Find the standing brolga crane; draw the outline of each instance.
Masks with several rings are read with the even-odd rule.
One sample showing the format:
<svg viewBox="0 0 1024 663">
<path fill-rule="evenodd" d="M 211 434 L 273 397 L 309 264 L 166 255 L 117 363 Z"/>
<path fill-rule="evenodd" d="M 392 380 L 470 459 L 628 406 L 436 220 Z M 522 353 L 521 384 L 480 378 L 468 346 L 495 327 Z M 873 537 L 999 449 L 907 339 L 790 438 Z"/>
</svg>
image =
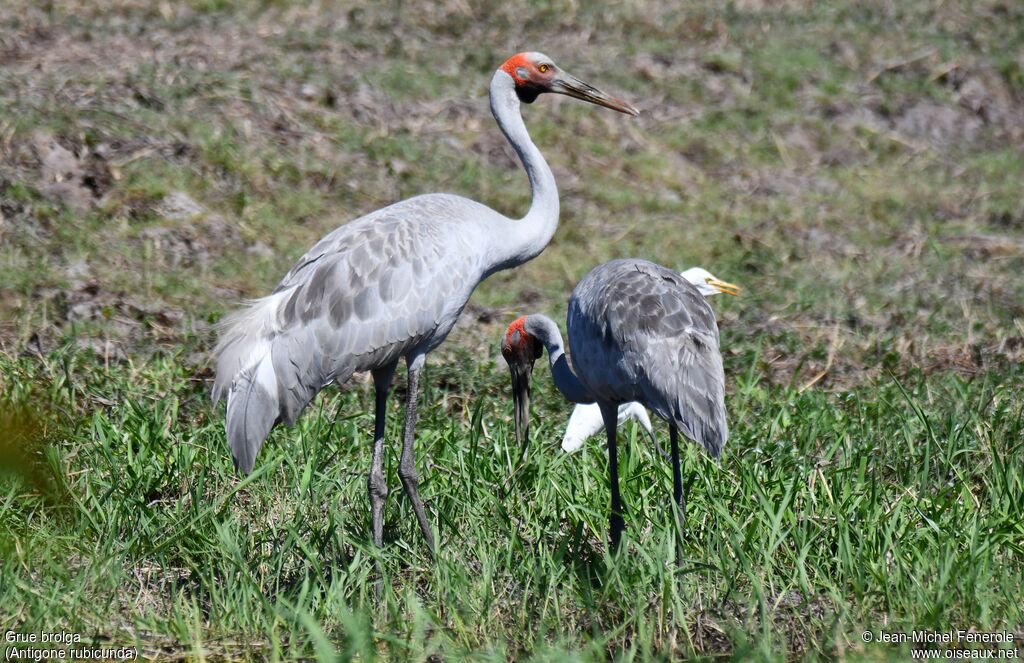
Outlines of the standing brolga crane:
<svg viewBox="0 0 1024 663">
<path fill-rule="evenodd" d="M 217 363 L 213 403 L 227 390 L 227 435 L 236 468 L 248 474 L 270 429 L 280 420 L 292 425 L 311 399 L 328 384 L 345 382 L 356 371 L 371 371 L 375 387 L 374 443 L 368 484 L 374 544 L 382 545 L 383 509 L 387 491 L 383 470 L 386 403 L 392 377 L 402 357 L 409 367 L 405 427 L 398 473 L 429 548 L 434 549 L 433 534 L 418 493 L 413 444 L 419 381 L 426 354 L 444 341 L 478 283 L 494 272 L 519 265 L 537 256 L 547 246 L 557 227 L 559 212 L 558 191 L 550 168 L 530 138 L 520 114 L 520 101 L 530 103 L 542 92 L 559 93 L 632 115 L 639 113 L 631 104 L 610 96 L 560 70 L 548 56 L 535 52 L 515 54 L 494 73 L 489 86 L 490 105 L 494 118 L 523 163 L 531 184 L 532 204 L 523 219 L 513 220 L 479 203 L 452 194 L 426 194 L 393 204 L 343 225 L 323 238 L 292 267 L 271 295 L 254 301 L 219 324 L 221 335 L 215 351 Z"/>
<path fill-rule="evenodd" d="M 574 369 L 569 367 L 559 327 L 548 317 L 534 314 L 518 318 L 508 327 L 501 346 L 512 376 L 516 437 L 524 449 L 528 443 L 529 391 L 533 364 L 547 349 L 553 382 L 567 400 L 577 403 L 598 403 L 607 433 L 611 490 L 610 536 L 613 547 L 618 547 L 624 525 L 619 489 L 616 438 L 619 405 L 634 401 L 644 404 L 669 424 L 673 477 L 673 495 L 681 519 L 685 511 L 678 443 L 679 429 L 718 459 L 728 436 L 724 398 L 724 374 L 714 313 L 696 288 L 671 269 L 643 260 L 622 258 L 593 268 L 576 286 L 569 301 L 567 324 Z"/>
<path fill-rule="evenodd" d="M 572 453 L 581 448 L 587 439 L 600 431 L 603 427 L 603 420 L 599 406 L 595 403 L 576 405 L 567 423 L 561 446 L 562 450 L 567 453 Z M 736 297 L 741 290 L 739 286 L 720 280 L 705 269 L 698 266 L 684 270 L 680 274 L 685 280 L 694 285 L 702 296 L 706 298 L 722 293 Z M 646 410 L 639 402 L 629 402 L 619 406 L 617 420 L 619 427 L 631 419 L 639 423 L 662 456 L 668 459 L 668 455 L 657 442 L 650 419 Z"/>
</svg>

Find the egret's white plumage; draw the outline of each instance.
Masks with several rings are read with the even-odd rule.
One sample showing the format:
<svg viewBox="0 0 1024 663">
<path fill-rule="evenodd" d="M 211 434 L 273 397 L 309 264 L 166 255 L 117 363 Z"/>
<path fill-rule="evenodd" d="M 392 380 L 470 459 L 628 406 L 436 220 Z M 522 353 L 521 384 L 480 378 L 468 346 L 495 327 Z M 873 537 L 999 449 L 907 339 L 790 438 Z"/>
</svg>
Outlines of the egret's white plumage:
<svg viewBox="0 0 1024 663">
<path fill-rule="evenodd" d="M 596 403 L 576 405 L 568 421 L 561 446 L 562 450 L 567 453 L 572 453 L 581 448 L 587 439 L 602 430 L 604 426 L 600 408 Z M 649 436 L 654 436 L 653 427 L 646 409 L 639 402 L 630 402 L 621 405 L 618 410 L 618 425 L 620 426 L 631 420 L 635 420 L 642 426 Z"/>
<path fill-rule="evenodd" d="M 600 408 L 595 402 L 587 404 L 576 404 L 567 424 L 561 447 L 564 452 L 572 453 L 578 450 L 588 438 L 600 432 L 604 426 Z M 697 266 L 681 272 L 681 276 L 696 287 L 705 298 L 722 293 L 735 294 L 738 290 L 736 286 L 720 280 L 705 269 Z M 651 422 L 646 410 L 640 403 L 631 402 L 620 405 L 618 412 L 618 422 L 620 426 L 630 420 L 639 422 L 650 438 L 656 443 Z"/>
</svg>

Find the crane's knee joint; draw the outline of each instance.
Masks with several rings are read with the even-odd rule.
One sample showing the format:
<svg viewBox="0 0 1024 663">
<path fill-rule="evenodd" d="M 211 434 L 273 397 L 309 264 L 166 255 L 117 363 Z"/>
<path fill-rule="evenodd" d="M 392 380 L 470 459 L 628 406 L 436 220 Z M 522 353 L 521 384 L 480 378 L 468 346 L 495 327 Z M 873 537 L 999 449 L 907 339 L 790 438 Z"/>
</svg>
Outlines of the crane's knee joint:
<svg viewBox="0 0 1024 663">
<path fill-rule="evenodd" d="M 383 473 L 375 473 L 371 472 L 368 479 L 368 486 L 370 494 L 373 498 L 384 499 L 388 495 L 388 490 Z"/>
<path fill-rule="evenodd" d="M 404 484 L 410 484 L 414 486 L 418 485 L 419 481 L 418 475 L 414 463 L 410 462 L 401 462 L 398 471 L 399 476 Z"/>
</svg>

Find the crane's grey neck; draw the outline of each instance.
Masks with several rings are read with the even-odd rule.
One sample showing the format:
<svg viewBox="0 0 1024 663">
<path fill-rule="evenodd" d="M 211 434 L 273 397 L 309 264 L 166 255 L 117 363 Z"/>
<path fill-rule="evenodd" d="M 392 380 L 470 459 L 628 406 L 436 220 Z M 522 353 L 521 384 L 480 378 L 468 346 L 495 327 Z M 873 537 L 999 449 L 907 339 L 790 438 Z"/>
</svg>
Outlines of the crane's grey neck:
<svg viewBox="0 0 1024 663">
<path fill-rule="evenodd" d="M 523 328 L 526 333 L 536 338 L 544 345 L 549 357 L 549 362 L 553 380 L 557 388 L 568 401 L 576 403 L 593 403 L 596 398 L 584 387 L 570 367 L 564 351 L 564 345 L 561 333 L 556 323 L 545 315 L 534 314 L 526 317 Z"/>
<path fill-rule="evenodd" d="M 552 173 L 546 161 L 531 139 L 521 116 L 519 99 L 516 94 L 514 81 L 507 73 L 499 69 L 492 78 L 489 90 L 491 110 L 501 130 L 518 155 L 529 178 L 532 195 L 531 207 L 525 217 L 509 224 L 508 232 L 502 233 L 496 250 L 499 264 L 495 270 L 507 268 L 526 262 L 539 254 L 549 243 L 557 227 L 559 215 L 559 203 L 557 187 Z"/>
</svg>

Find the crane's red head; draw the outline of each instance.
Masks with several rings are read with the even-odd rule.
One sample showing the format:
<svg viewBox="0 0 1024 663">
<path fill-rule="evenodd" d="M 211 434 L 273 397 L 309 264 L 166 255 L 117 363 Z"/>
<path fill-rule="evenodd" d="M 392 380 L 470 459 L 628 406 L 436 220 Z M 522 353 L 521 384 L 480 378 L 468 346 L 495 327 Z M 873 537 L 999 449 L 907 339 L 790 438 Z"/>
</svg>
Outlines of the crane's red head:
<svg viewBox="0 0 1024 663">
<path fill-rule="evenodd" d="M 517 87 L 541 86 L 549 85 L 557 69 L 551 59 L 541 53 L 533 52 L 521 52 L 511 57 L 503 63 L 500 69 L 512 77 Z"/>
<path fill-rule="evenodd" d="M 525 328 L 526 316 L 521 316 L 510 324 L 503 338 L 501 351 L 505 361 L 511 365 L 515 362 L 524 363 L 528 362 L 532 368 L 533 363 L 542 356 L 543 346 L 536 338 L 528 333 Z"/>
<path fill-rule="evenodd" d="M 515 429 L 516 437 L 524 455 L 528 446 L 529 410 L 532 371 L 535 361 L 542 356 L 543 346 L 537 338 L 528 333 L 525 327 L 527 318 L 521 317 L 511 323 L 503 337 L 501 349 L 502 354 L 508 365 L 512 382 Z"/>
<path fill-rule="evenodd" d="M 547 92 L 562 94 L 635 116 L 640 112 L 629 103 L 607 94 L 559 69 L 550 57 L 538 52 L 521 52 L 506 60 L 499 69 L 511 77 L 515 85 L 515 90 L 520 100 L 526 103 L 532 103 L 539 94 Z"/>
</svg>

